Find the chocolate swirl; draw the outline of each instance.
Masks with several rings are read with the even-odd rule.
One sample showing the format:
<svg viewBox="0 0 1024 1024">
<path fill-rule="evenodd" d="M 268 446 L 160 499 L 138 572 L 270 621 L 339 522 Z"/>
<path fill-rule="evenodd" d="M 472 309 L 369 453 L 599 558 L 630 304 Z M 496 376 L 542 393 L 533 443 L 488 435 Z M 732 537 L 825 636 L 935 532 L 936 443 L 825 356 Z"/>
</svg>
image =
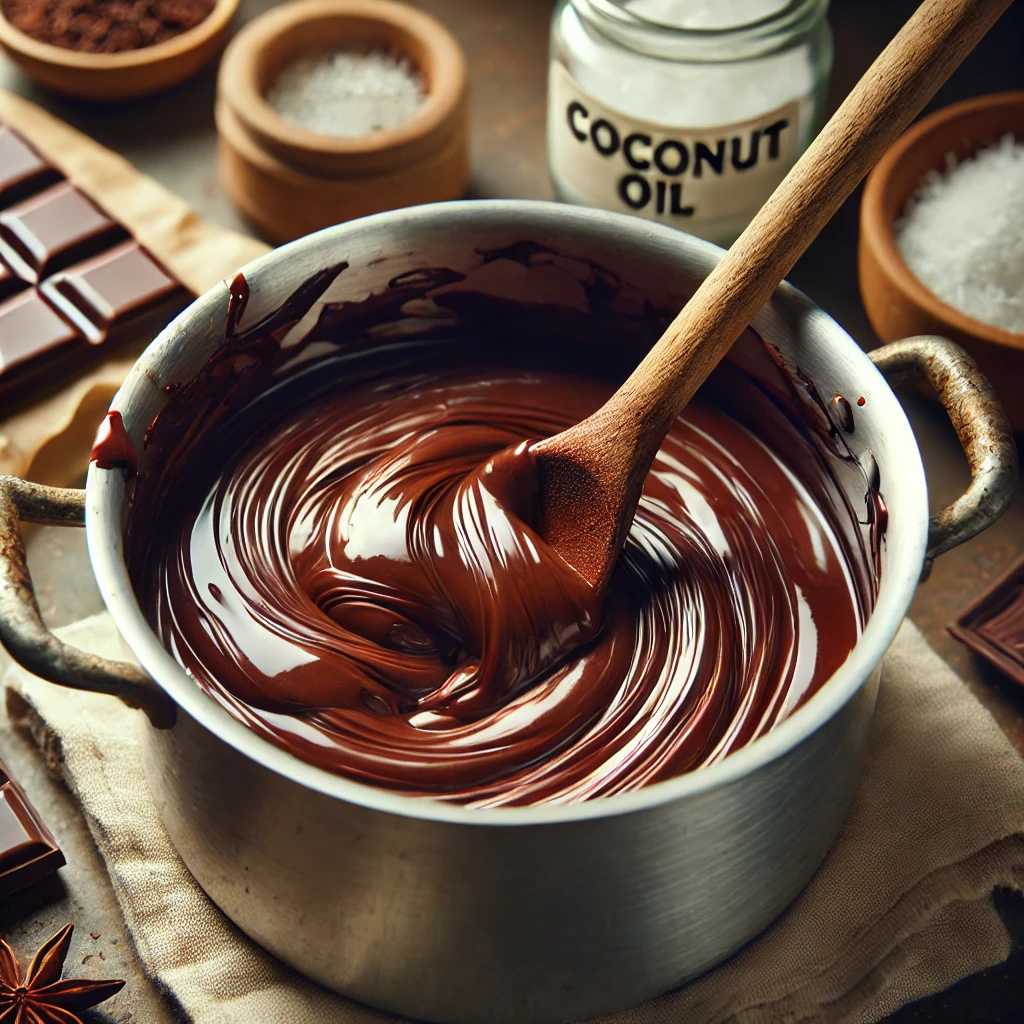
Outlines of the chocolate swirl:
<svg viewBox="0 0 1024 1024">
<path fill-rule="evenodd" d="M 544 370 L 472 364 L 468 348 L 439 358 L 437 346 L 425 343 L 347 383 L 319 384 L 320 396 L 311 401 L 300 382 L 236 413 L 198 470 L 154 516 L 137 570 L 151 620 L 171 652 L 207 692 L 258 733 L 311 763 L 365 783 L 481 806 L 577 801 L 634 789 L 718 760 L 765 732 L 805 700 L 839 667 L 855 644 L 873 599 L 873 574 L 830 464 L 790 410 L 746 372 L 723 370 L 730 404 L 757 410 L 757 436 L 716 405 L 696 401 L 673 427 L 656 461 L 604 606 L 511 507 L 521 498 L 488 490 L 487 460 L 524 439 L 548 436 L 588 415 L 612 393 L 610 382 Z"/>
</svg>

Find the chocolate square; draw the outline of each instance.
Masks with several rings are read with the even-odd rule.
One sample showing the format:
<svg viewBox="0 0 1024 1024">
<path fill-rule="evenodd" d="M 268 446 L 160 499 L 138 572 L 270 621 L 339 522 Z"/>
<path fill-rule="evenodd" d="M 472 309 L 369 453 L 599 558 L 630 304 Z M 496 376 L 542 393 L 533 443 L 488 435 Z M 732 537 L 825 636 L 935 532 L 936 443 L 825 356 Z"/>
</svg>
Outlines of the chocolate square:
<svg viewBox="0 0 1024 1024">
<path fill-rule="evenodd" d="M 952 635 L 1005 673 L 1018 685 L 1024 686 L 1024 557 L 984 593 L 967 607 L 948 629 Z"/>
<path fill-rule="evenodd" d="M 29 885 L 55 871 L 66 863 L 64 856 L 52 834 L 42 821 L 20 786 L 11 779 L 4 766 L 0 762 L 0 896 L 6 896 Z"/>
<path fill-rule="evenodd" d="M 25 280 L 33 283 L 80 260 L 91 256 L 127 236 L 125 229 L 100 210 L 81 192 L 68 182 L 62 182 L 0 214 L 0 256 Z"/>
<path fill-rule="evenodd" d="M 88 341 L 95 344 L 105 341 L 120 325 L 135 319 L 164 301 L 177 295 L 179 307 L 185 303 L 185 291 L 136 241 L 128 241 L 107 252 L 52 276 L 40 287 L 48 301 L 82 332 Z"/>
<path fill-rule="evenodd" d="M 71 342 L 80 337 L 79 332 L 45 302 L 37 290 L 29 289 L 0 303 L 0 374 L 7 376 L 10 370 L 58 347 Z"/>
<path fill-rule="evenodd" d="M 61 176 L 57 170 L 45 162 L 18 134 L 8 127 L 0 125 L 0 209 L 12 205 L 60 180 Z"/>
</svg>

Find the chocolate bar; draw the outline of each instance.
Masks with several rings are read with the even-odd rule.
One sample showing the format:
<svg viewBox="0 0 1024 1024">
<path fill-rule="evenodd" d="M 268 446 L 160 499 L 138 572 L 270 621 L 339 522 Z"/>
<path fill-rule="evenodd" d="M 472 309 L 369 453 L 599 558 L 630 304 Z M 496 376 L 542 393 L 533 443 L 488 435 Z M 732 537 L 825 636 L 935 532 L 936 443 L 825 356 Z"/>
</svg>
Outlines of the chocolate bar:
<svg viewBox="0 0 1024 1024">
<path fill-rule="evenodd" d="M 192 298 L 186 289 L 147 252 L 118 221 L 52 167 L 16 132 L 0 124 L 0 414 L 7 415 L 84 370 L 91 363 L 106 357 L 114 345 L 131 340 L 145 341 L 163 327 Z"/>
<path fill-rule="evenodd" d="M 984 593 L 967 607 L 948 629 L 952 635 L 1005 673 L 1018 685 L 1024 686 L 1024 557 Z"/>
<path fill-rule="evenodd" d="M 0 259 L 0 301 L 24 287 L 24 282 L 8 267 Z"/>
<path fill-rule="evenodd" d="M 0 761 L 0 898 L 24 888 L 55 871 L 66 863 L 64 856 L 51 832 L 47 828 L 21 788 L 11 777 Z"/>
</svg>

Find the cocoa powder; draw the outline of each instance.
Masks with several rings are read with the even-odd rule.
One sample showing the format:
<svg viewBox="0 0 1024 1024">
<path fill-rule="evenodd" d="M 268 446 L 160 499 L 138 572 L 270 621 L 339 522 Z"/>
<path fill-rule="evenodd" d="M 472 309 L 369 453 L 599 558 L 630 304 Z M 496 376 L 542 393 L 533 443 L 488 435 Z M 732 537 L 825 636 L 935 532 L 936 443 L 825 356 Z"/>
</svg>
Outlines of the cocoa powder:
<svg viewBox="0 0 1024 1024">
<path fill-rule="evenodd" d="M 2 0 L 4 15 L 13 26 L 37 40 L 77 51 L 97 53 L 114 53 L 147 47 L 174 37 L 202 22 L 213 10 L 216 0 Z"/>
</svg>

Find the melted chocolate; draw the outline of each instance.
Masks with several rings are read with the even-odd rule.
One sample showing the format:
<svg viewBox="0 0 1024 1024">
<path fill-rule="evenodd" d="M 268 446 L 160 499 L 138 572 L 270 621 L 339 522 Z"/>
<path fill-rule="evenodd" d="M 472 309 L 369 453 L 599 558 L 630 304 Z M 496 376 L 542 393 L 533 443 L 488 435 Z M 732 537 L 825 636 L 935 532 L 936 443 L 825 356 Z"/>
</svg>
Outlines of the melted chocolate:
<svg viewBox="0 0 1024 1024">
<path fill-rule="evenodd" d="M 353 334 L 341 349 L 344 376 L 332 380 L 329 361 L 266 392 L 284 352 L 277 342 L 305 310 L 291 310 L 225 345 L 200 377 L 178 390 L 152 430 L 157 462 L 136 492 L 128 557 L 149 618 L 169 649 L 204 690 L 255 731 L 309 762 L 369 784 L 482 806 L 575 801 L 634 789 L 715 761 L 762 734 L 814 693 L 849 655 L 873 603 L 878 579 L 836 474 L 861 470 L 811 383 L 784 374 L 751 334 L 672 429 L 648 479 L 635 522 L 604 606 L 529 526 L 529 494 L 494 494 L 488 487 L 487 461 L 526 439 L 546 437 L 592 413 L 613 391 L 620 367 L 591 353 L 588 378 L 565 370 L 582 364 L 565 338 L 480 346 L 448 338 L 376 346 Z M 349 310 L 327 306 L 306 342 L 331 336 Z M 368 322 L 364 306 L 347 323 Z"/>
<path fill-rule="evenodd" d="M 179 383 L 146 433 L 143 470 L 132 492 L 126 552 L 134 584 L 155 630 L 202 688 L 253 730 L 300 758 L 366 783 L 476 805 L 574 801 L 630 790 L 717 760 L 766 731 L 811 695 L 847 658 L 875 601 L 885 522 L 876 470 L 852 451 L 840 408 L 822 400 L 813 383 L 749 330 L 671 432 L 650 475 L 630 538 L 603 606 L 582 579 L 550 552 L 532 527 L 530 489 L 494 494 L 487 461 L 580 420 L 605 400 L 662 330 L 684 297 L 649 284 L 662 306 L 597 264 L 527 243 L 484 253 L 470 272 L 428 267 L 403 274 L 363 301 L 315 304 L 345 265 L 326 268 L 249 328 L 239 328 L 249 299 L 245 278 L 229 281 L 225 339 L 196 378 Z M 131 469 L 119 435 L 98 449 L 101 461 Z M 846 497 L 861 493 L 864 512 Z"/>
</svg>

